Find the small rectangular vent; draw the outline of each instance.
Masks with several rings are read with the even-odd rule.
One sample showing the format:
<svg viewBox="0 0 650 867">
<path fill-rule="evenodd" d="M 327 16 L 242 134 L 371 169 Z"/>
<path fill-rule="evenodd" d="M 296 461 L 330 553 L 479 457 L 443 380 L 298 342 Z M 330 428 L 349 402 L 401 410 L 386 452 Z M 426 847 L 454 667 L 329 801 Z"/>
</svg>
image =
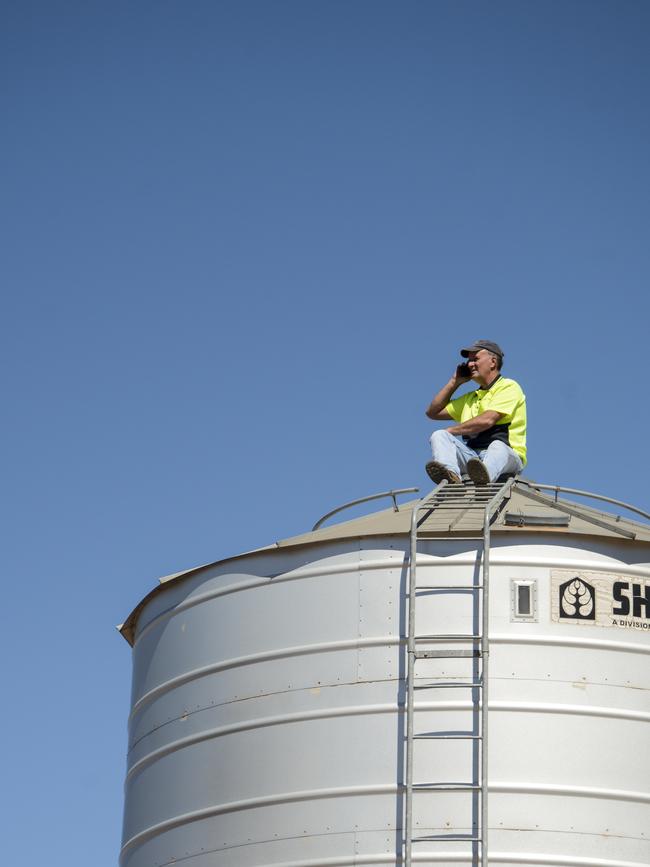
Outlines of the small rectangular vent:
<svg viewBox="0 0 650 867">
<path fill-rule="evenodd" d="M 537 591 L 536 582 L 531 580 L 525 580 L 511 579 L 511 619 L 514 621 L 526 621 L 533 622 L 537 620 Z"/>
</svg>

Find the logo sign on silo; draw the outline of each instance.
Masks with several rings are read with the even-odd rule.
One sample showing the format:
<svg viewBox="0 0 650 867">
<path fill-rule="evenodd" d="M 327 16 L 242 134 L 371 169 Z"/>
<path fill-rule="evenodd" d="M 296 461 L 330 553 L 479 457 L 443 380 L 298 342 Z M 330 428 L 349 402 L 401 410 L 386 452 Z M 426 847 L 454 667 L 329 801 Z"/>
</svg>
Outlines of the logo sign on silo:
<svg viewBox="0 0 650 867">
<path fill-rule="evenodd" d="M 602 626 L 641 630 L 650 636 L 650 579 L 616 574 L 551 570 L 551 618 L 553 622 L 586 626 Z"/>
<path fill-rule="evenodd" d="M 596 604 L 595 587 L 578 576 L 574 576 L 559 586 L 559 603 L 560 619 L 581 620 L 596 620 Z"/>
</svg>

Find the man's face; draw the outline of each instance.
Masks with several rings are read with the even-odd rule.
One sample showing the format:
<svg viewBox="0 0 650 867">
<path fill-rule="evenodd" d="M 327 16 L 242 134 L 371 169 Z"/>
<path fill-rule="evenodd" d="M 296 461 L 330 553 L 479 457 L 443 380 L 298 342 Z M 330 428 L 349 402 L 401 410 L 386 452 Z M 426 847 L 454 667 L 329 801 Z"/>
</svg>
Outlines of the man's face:
<svg viewBox="0 0 650 867">
<path fill-rule="evenodd" d="M 496 358 L 484 349 L 482 349 L 477 352 L 471 352 L 468 357 L 468 364 L 472 373 L 472 379 L 480 383 L 490 381 L 496 371 Z"/>
</svg>

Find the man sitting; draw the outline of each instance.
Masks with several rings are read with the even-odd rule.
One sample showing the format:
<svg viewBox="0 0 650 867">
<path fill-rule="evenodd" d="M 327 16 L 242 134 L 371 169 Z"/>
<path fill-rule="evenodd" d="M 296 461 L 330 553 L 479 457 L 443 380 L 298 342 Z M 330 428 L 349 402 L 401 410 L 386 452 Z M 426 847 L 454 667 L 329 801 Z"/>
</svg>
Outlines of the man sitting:
<svg viewBox="0 0 650 867">
<path fill-rule="evenodd" d="M 504 353 L 497 343 L 486 340 L 477 340 L 469 347 L 461 349 L 461 356 L 467 359 L 467 363 L 458 365 L 453 376 L 432 400 L 425 414 L 433 420 L 453 420 L 456 424 L 443 430 L 434 431 L 430 439 L 433 458 L 425 467 L 429 476 L 436 484 L 445 479 L 452 483 L 460 483 L 462 474 L 467 474 L 475 485 L 484 485 L 496 480 L 504 473 L 519 473 L 526 464 L 526 398 L 518 383 L 501 375 Z M 452 400 L 453 393 L 462 385 L 471 380 L 478 384 L 479 388 Z"/>
</svg>

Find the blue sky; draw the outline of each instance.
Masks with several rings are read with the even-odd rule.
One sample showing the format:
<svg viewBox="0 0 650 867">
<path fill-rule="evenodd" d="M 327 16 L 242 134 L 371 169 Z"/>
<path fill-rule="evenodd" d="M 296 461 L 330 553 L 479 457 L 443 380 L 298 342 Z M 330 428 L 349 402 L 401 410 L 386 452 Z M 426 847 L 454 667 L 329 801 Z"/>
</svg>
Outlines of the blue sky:
<svg viewBox="0 0 650 867">
<path fill-rule="evenodd" d="M 119 848 L 130 680 L 130 649 L 114 629 L 160 576 L 304 532 L 327 510 L 346 500 L 394 487 L 427 486 L 427 402 L 454 369 L 460 347 L 480 336 L 498 341 L 507 352 L 504 372 L 518 380 L 529 398 L 529 478 L 606 493 L 649 508 L 644 446 L 650 421 L 645 385 L 650 283 L 650 64 L 650 6 L 643 1 L 387 2 L 376 0 L 117 2 L 3 2 L 0 39 L 2 135 L 2 357 L 5 417 L 2 513 L 5 687 L 3 788 L 9 832 L 3 839 L 7 864 L 77 867 L 115 865 Z"/>
</svg>

